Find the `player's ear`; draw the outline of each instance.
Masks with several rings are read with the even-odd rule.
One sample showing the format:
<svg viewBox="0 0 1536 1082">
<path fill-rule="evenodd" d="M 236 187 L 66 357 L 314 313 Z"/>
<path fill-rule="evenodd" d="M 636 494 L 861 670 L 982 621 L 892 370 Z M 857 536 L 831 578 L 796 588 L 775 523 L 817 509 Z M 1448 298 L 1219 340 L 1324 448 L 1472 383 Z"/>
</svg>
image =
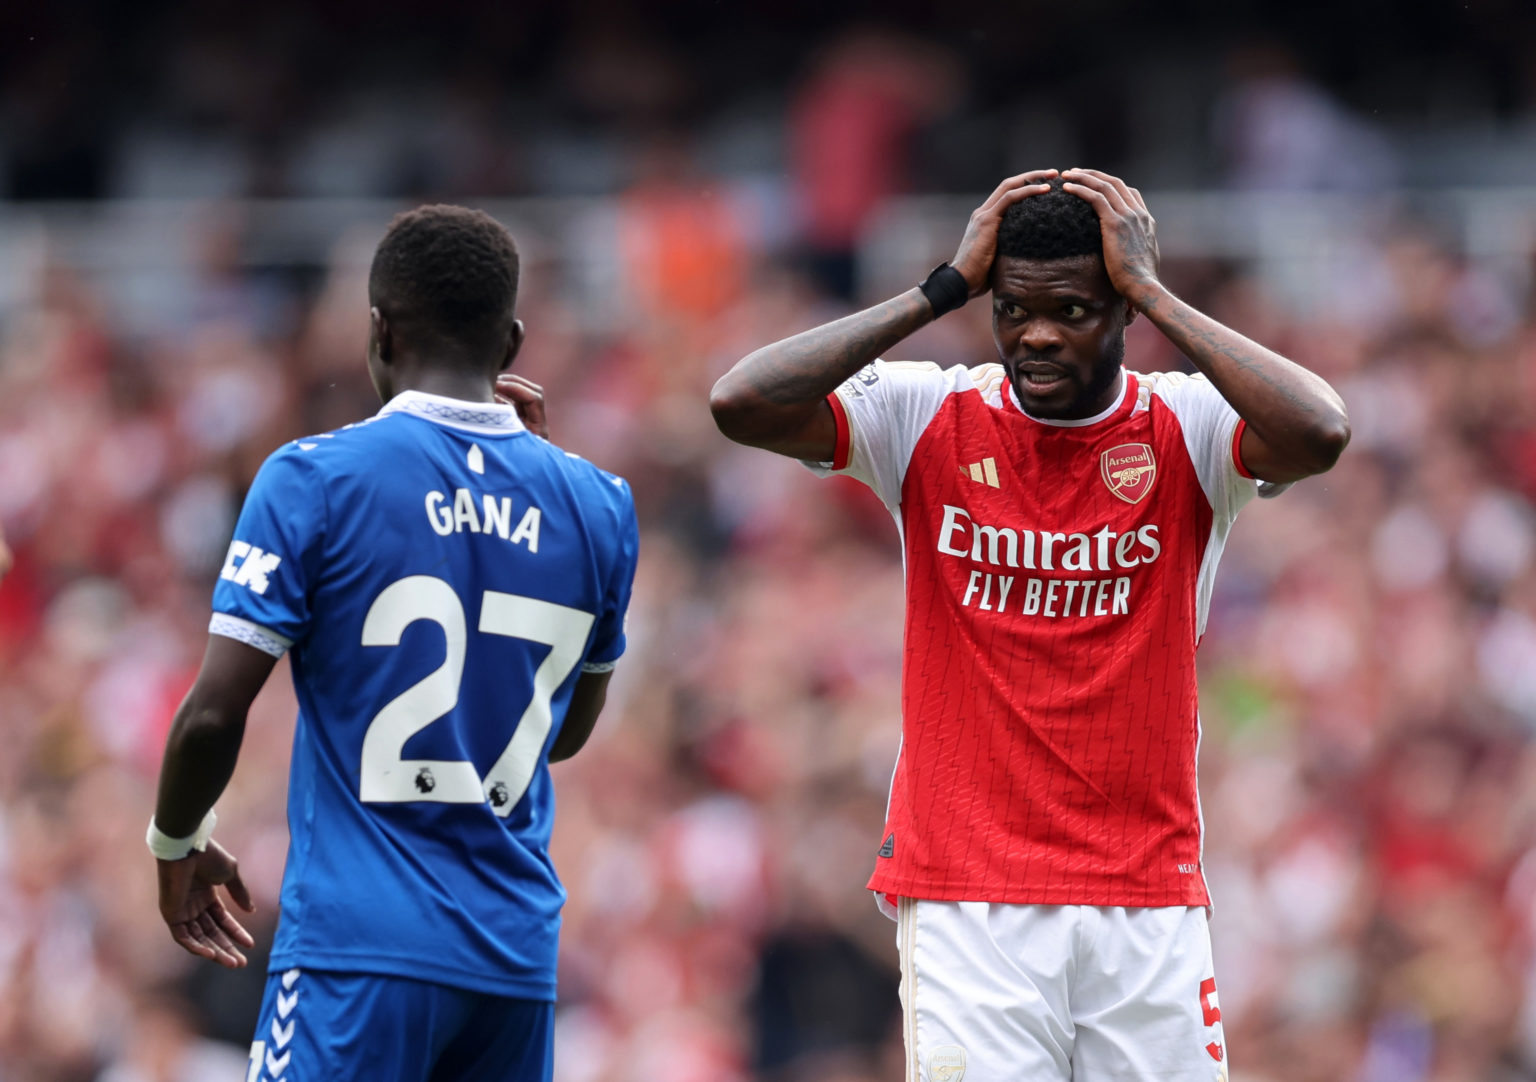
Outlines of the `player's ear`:
<svg viewBox="0 0 1536 1082">
<path fill-rule="evenodd" d="M 522 321 L 515 319 L 510 327 L 500 371 L 505 371 L 509 369 L 522 346 L 525 338 L 525 328 Z"/>
<path fill-rule="evenodd" d="M 1137 318 L 1138 310 L 1129 300 L 1124 301 L 1126 312 L 1123 325 L 1128 326 Z"/>
<path fill-rule="evenodd" d="M 370 307 L 370 334 L 369 347 L 370 353 L 384 363 L 390 363 L 392 352 L 392 334 L 388 322 L 377 306 Z"/>
</svg>

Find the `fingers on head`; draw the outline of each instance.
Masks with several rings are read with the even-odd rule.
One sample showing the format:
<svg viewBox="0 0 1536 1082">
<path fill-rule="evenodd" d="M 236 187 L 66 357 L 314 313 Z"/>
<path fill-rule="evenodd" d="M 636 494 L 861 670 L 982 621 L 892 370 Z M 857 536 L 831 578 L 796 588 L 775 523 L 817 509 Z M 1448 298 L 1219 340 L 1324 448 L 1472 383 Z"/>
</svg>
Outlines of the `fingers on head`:
<svg viewBox="0 0 1536 1082">
<path fill-rule="evenodd" d="M 1084 170 L 1073 171 L 1067 183 L 1094 191 L 1103 195 L 1108 198 L 1117 194 L 1113 186 L 1102 178 Z"/>
<path fill-rule="evenodd" d="M 1131 215 L 1133 211 L 1120 196 L 1111 189 L 1100 187 L 1091 187 L 1087 185 L 1068 185 L 1064 188 L 1086 200 L 1102 213 L 1124 216 Z"/>
<path fill-rule="evenodd" d="M 1027 172 L 1007 178 L 996 188 L 977 211 L 982 213 L 1010 203 L 1025 195 L 1039 194 L 1049 189 L 1049 185 L 1044 182 L 1059 174 L 1054 168 Z"/>
<path fill-rule="evenodd" d="M 1007 177 L 998 185 L 993 194 L 996 196 L 1040 177 L 1048 176 L 1054 174 L 1056 170 L 1033 170 Z"/>
<path fill-rule="evenodd" d="M 1105 181 L 1113 192 L 1126 204 L 1128 208 L 1141 209 L 1143 205 L 1132 188 L 1119 178 L 1115 177 L 1106 177 Z"/>
<path fill-rule="evenodd" d="M 1066 171 L 1064 175 L 1064 182 L 1092 188 L 1099 191 L 1111 190 L 1113 186 L 1105 176 L 1093 170 L 1079 168 Z"/>
<path fill-rule="evenodd" d="M 1070 192 L 1097 206 L 1101 205 L 1108 206 L 1108 200 L 1100 190 L 1083 183 L 1069 181 L 1063 185 L 1063 190 Z"/>
<path fill-rule="evenodd" d="M 1013 189 L 1003 195 L 996 205 L 995 209 L 1004 209 L 1029 197 L 1044 194 L 1051 190 L 1048 184 L 1033 184 Z"/>
<path fill-rule="evenodd" d="M 1086 169 L 1068 170 L 1072 180 L 1102 192 L 1113 206 L 1127 210 L 1136 209 L 1145 209 L 1144 203 L 1140 201 L 1139 193 L 1135 193 L 1123 180 L 1098 170 Z"/>
<path fill-rule="evenodd" d="M 528 384 L 500 384 L 497 389 L 501 394 L 517 403 L 534 403 L 542 401 L 542 390 L 536 386 Z"/>
</svg>

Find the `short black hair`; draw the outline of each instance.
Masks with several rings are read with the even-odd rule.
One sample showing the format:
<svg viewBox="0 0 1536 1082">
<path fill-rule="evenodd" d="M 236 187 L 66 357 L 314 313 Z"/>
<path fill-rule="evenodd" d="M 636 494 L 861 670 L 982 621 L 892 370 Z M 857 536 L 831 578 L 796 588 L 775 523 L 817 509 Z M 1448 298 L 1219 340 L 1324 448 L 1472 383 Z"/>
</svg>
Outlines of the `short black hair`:
<svg viewBox="0 0 1536 1082">
<path fill-rule="evenodd" d="M 1075 195 L 1062 190 L 1062 180 L 1058 177 L 1050 180 L 1051 191 L 1022 199 L 1005 210 L 999 229 L 996 252 L 1002 257 L 1046 260 L 1088 255 L 1102 256 L 1102 239 L 1099 219 L 1092 205 Z"/>
<path fill-rule="evenodd" d="M 451 205 L 425 205 L 395 216 L 373 257 L 368 284 L 370 302 L 405 336 L 418 342 L 455 343 L 477 351 L 496 347 L 509 330 L 515 306 L 519 275 L 519 256 L 513 237 L 498 221 L 482 211 Z"/>
</svg>

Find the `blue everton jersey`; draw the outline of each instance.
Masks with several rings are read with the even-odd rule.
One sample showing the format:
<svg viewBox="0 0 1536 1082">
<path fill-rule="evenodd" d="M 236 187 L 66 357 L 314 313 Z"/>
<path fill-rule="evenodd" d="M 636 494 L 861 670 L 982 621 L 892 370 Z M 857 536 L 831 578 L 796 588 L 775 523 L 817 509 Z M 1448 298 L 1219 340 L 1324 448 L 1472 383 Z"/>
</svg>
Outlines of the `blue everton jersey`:
<svg viewBox="0 0 1536 1082">
<path fill-rule="evenodd" d="M 513 409 L 407 392 L 367 422 L 284 446 L 263 464 L 248 495 L 214 593 L 212 631 L 290 659 L 299 706 L 288 806 L 291 839 L 272 966 L 393 974 L 522 998 L 553 999 L 559 918 L 564 893 L 547 853 L 554 802 L 547 757 L 581 672 L 609 670 L 625 648 L 623 626 L 637 555 L 637 524 L 628 484 L 526 431 Z"/>
</svg>

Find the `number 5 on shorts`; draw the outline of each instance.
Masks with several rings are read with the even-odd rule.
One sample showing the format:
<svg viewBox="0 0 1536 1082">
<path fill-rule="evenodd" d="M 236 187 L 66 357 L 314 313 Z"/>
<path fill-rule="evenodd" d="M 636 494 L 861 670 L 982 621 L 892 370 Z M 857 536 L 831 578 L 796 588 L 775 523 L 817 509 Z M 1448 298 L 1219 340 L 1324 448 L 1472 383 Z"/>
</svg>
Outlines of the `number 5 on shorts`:
<svg viewBox="0 0 1536 1082">
<path fill-rule="evenodd" d="M 440 667 L 387 703 L 372 720 L 362 742 L 359 798 L 366 803 L 414 802 L 489 803 L 498 816 L 506 817 L 526 793 L 552 725 L 552 696 L 579 662 L 595 619 L 592 614 L 546 601 L 489 590 L 483 593 L 478 631 L 548 645 L 552 649 L 535 672 L 532 696 L 506 747 L 483 779 L 467 760 L 405 760 L 401 754 L 408 739 L 456 707 L 468 643 L 464 607 L 449 583 L 436 577 L 419 575 L 402 578 L 384 589 L 368 609 L 361 638 L 363 646 L 397 646 L 406 627 L 420 619 L 436 623 L 445 633 L 445 659 Z"/>
<path fill-rule="evenodd" d="M 1202 1009 L 1204 1025 L 1209 1028 L 1221 1021 L 1221 1013 L 1218 1003 L 1215 978 L 1207 978 L 1200 983 L 1200 1004 Z"/>
</svg>

